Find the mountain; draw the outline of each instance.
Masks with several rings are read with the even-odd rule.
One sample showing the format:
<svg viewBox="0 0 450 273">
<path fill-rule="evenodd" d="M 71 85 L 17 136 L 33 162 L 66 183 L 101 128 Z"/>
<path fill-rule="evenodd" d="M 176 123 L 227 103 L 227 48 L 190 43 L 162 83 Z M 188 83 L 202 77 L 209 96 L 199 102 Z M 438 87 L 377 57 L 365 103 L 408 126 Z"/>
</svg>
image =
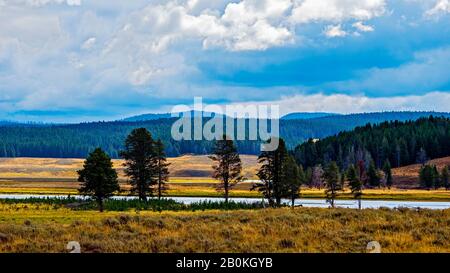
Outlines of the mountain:
<svg viewBox="0 0 450 273">
<path fill-rule="evenodd" d="M 291 113 L 284 116 L 280 119 L 286 120 L 303 119 L 308 119 L 326 117 L 340 115 L 338 114 L 333 113 L 317 112 L 298 112 L 296 113 Z"/>
<path fill-rule="evenodd" d="M 178 156 L 182 154 L 207 154 L 211 152 L 214 142 L 204 140 L 192 141 L 174 141 L 171 136 L 171 128 L 176 118 L 161 118 L 152 120 L 138 121 L 97 122 L 74 124 L 48 124 L 44 126 L 39 126 L 31 124 L 9 125 L 0 125 L 0 157 L 32 157 L 81 158 L 97 147 L 104 149 L 110 156 L 117 158 L 126 137 L 133 129 L 143 127 L 148 129 L 154 137 L 162 139 L 166 147 L 166 151 L 169 156 Z M 289 149 L 293 149 L 298 145 L 311 138 L 316 138 L 320 139 L 353 129 L 358 126 L 363 126 L 369 123 L 377 124 L 384 121 L 397 120 L 401 121 L 410 120 L 415 120 L 421 117 L 427 117 L 431 115 L 438 116 L 450 117 L 450 113 L 418 112 L 387 112 L 383 113 L 375 113 L 331 116 L 307 119 L 280 120 L 280 136 L 284 138 Z M 260 154 L 260 141 L 237 141 L 236 145 L 241 154 Z M 202 122 L 208 122 L 207 117 Z"/>
<path fill-rule="evenodd" d="M 129 117 L 122 120 L 123 121 L 129 122 L 146 121 L 162 119 L 168 119 L 172 118 L 172 114 L 170 113 L 163 113 L 155 114 L 151 113 L 149 114 L 145 114 Z M 190 113 L 191 117 L 197 117 L 202 115 L 204 117 L 208 117 L 215 116 L 215 113 L 207 112 L 195 111 L 193 110 L 189 112 L 178 113 L 182 115 L 180 116 L 184 116 L 189 113 Z"/>
<path fill-rule="evenodd" d="M 144 114 L 130 117 L 123 119 L 123 121 L 130 122 L 143 121 L 154 120 L 171 118 L 171 114 L 169 113 L 163 113 L 161 114 Z"/>
</svg>

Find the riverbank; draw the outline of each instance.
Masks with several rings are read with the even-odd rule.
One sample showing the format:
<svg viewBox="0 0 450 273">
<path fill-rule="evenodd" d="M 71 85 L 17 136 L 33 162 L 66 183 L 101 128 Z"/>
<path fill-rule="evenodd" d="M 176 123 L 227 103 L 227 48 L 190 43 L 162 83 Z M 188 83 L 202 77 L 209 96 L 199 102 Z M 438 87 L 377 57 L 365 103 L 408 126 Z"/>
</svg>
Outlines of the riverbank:
<svg viewBox="0 0 450 273">
<path fill-rule="evenodd" d="M 347 209 L 290 208 L 228 211 L 168 212 L 152 212 L 144 211 L 116 212 L 76 211 L 65 208 L 57 208 L 46 204 L 10 205 L 1 204 L 0 209 L 0 252 L 67 252 L 66 246 L 69 241 L 76 241 L 80 243 L 82 252 L 226 252 L 240 253 L 245 252 L 332 252 L 355 253 L 365 252 L 369 241 L 378 241 L 382 247 L 381 252 L 450 252 L 450 210 L 437 211 L 425 210 L 418 211 L 405 209 L 397 210 L 382 209 L 376 210 L 369 209 L 360 211 Z"/>
<path fill-rule="evenodd" d="M 390 189 L 368 189 L 363 191 L 362 200 L 369 200 L 416 201 L 425 201 L 450 202 L 450 191 L 442 190 L 416 190 Z M 186 186 L 171 185 L 165 196 L 168 197 L 222 197 L 223 195 L 212 187 Z M 18 187 L 0 187 L 0 194 L 26 194 L 49 195 L 78 195 L 77 188 L 32 188 L 28 187 L 24 188 Z M 258 192 L 254 191 L 240 189 L 240 190 L 230 190 L 230 197 L 243 198 L 259 198 L 263 197 Z M 324 190 L 312 189 L 303 189 L 301 193 L 301 198 L 308 199 L 324 199 L 325 195 Z M 344 200 L 353 199 L 352 193 L 348 190 L 343 191 L 345 192 L 340 192 L 337 199 Z M 128 191 L 121 194 L 128 195 Z"/>
</svg>

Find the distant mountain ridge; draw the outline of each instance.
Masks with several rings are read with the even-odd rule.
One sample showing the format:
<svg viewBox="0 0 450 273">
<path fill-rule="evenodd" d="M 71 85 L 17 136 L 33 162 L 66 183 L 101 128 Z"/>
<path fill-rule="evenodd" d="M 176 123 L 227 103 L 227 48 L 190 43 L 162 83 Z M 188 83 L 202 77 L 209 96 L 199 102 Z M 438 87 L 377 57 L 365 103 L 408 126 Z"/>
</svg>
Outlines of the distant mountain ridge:
<svg viewBox="0 0 450 273">
<path fill-rule="evenodd" d="M 299 119 L 309 119 L 325 117 L 341 115 L 341 114 L 334 113 L 318 112 L 298 112 L 294 113 L 291 113 L 284 116 L 280 119 L 288 120 Z"/>
<path fill-rule="evenodd" d="M 179 141 L 173 140 L 171 136 L 171 127 L 176 118 L 159 118 L 154 120 L 136 121 L 127 120 L 108 122 L 92 122 L 76 124 L 50 124 L 42 126 L 30 124 L 0 124 L 0 157 L 43 157 L 66 158 L 81 158 L 97 147 L 104 149 L 110 156 L 117 158 L 127 136 L 133 129 L 143 127 L 148 129 L 154 137 L 162 139 L 166 147 L 166 151 L 169 156 L 178 156 L 184 154 L 210 154 L 213 147 L 213 142 L 204 140 L 194 141 L 187 140 Z M 358 126 L 363 126 L 368 123 L 377 124 L 386 121 L 397 121 L 417 120 L 418 118 L 431 116 L 450 118 L 450 113 L 430 112 L 382 112 L 378 113 L 369 113 L 345 115 L 337 115 L 306 119 L 280 119 L 280 136 L 285 139 L 287 146 L 291 149 L 311 138 L 316 138 L 320 139 L 353 129 Z M 236 141 L 239 152 L 243 154 L 260 154 L 260 141 L 245 141 Z M 203 118 L 203 122 L 207 122 L 207 118 Z"/>
<path fill-rule="evenodd" d="M 122 121 L 130 122 L 145 121 L 163 119 L 168 119 L 172 118 L 172 113 L 148 113 L 150 114 L 145 114 L 128 117 L 123 119 Z M 208 112 L 204 112 L 196 111 L 193 110 L 189 112 L 183 112 L 177 113 L 183 116 L 184 116 L 189 113 L 190 113 L 191 117 L 196 117 L 201 115 L 206 116 L 216 115 L 215 114 L 215 113 Z"/>
</svg>

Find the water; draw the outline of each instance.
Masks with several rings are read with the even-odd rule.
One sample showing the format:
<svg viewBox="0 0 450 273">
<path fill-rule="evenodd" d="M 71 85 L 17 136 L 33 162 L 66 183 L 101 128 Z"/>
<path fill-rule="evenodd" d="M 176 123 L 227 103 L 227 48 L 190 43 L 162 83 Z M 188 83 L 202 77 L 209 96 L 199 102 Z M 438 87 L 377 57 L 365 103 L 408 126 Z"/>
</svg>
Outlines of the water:
<svg viewBox="0 0 450 273">
<path fill-rule="evenodd" d="M 442 210 L 445 209 L 450 209 L 450 202 L 438 202 L 416 201 L 402 201 L 380 200 L 361 200 L 362 208 L 371 208 L 375 209 L 383 207 L 390 208 L 409 208 L 436 209 Z M 295 203 L 296 206 L 311 207 L 324 208 L 328 208 L 329 204 L 324 199 L 297 199 Z M 54 197 L 61 198 L 66 198 L 68 195 L 46 195 L 14 194 L 0 194 L 0 199 L 16 199 L 39 198 L 50 198 Z M 219 202 L 224 200 L 223 198 L 205 197 L 170 197 L 170 199 L 187 204 L 203 201 Z M 355 200 L 336 200 L 334 204 L 338 207 L 347 208 L 358 208 L 358 202 Z M 262 202 L 262 198 L 230 198 L 233 202 L 250 203 Z M 130 196 L 114 196 L 113 199 L 122 200 L 135 199 L 138 197 Z M 282 203 L 289 205 L 291 204 L 291 200 L 283 199 Z M 75 197 L 82 198 L 79 195 Z"/>
</svg>

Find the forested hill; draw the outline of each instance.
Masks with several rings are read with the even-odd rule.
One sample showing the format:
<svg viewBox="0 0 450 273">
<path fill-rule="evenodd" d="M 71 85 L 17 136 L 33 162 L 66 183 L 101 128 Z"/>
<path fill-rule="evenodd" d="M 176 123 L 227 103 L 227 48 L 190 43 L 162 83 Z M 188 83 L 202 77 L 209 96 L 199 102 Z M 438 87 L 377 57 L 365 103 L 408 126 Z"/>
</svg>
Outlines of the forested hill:
<svg viewBox="0 0 450 273">
<path fill-rule="evenodd" d="M 400 122 L 398 121 L 384 122 L 373 126 L 369 124 L 365 126 L 355 128 L 354 131 L 342 132 L 337 135 L 325 138 L 318 141 L 311 140 L 296 147 L 294 153 L 296 160 L 305 167 L 311 167 L 320 164 L 325 165 L 331 161 L 336 161 L 341 168 L 347 168 L 349 164 L 355 164 L 361 161 L 368 165 L 372 159 L 380 169 L 387 159 L 393 166 L 397 167 L 417 163 L 423 163 L 428 159 L 433 159 L 450 155 L 450 119 L 446 118 L 428 117 L 430 118 L 421 118 L 415 121 Z"/>
<path fill-rule="evenodd" d="M 146 121 L 130 122 L 121 121 L 113 122 L 102 122 L 60 125 L 21 124 L 17 125 L 9 123 L 0 126 L 0 157 L 48 157 L 65 158 L 69 157 L 80 158 L 84 157 L 96 147 L 101 147 L 116 159 L 126 137 L 134 128 L 145 127 L 157 138 L 161 138 L 165 144 L 169 156 L 176 156 L 187 153 L 202 154 L 210 153 L 213 143 L 206 141 L 185 141 L 179 142 L 172 140 L 170 133 L 172 124 L 176 120 L 165 118 Z M 414 120 L 420 117 L 432 115 L 450 117 L 450 113 L 416 112 L 400 112 L 388 113 L 359 114 L 295 120 L 280 120 L 280 134 L 285 140 L 290 149 L 310 138 L 322 138 L 369 123 L 377 123 L 387 120 Z M 260 150 L 259 142 L 253 141 L 243 141 L 236 143 L 241 154 L 259 154 Z"/>
</svg>

